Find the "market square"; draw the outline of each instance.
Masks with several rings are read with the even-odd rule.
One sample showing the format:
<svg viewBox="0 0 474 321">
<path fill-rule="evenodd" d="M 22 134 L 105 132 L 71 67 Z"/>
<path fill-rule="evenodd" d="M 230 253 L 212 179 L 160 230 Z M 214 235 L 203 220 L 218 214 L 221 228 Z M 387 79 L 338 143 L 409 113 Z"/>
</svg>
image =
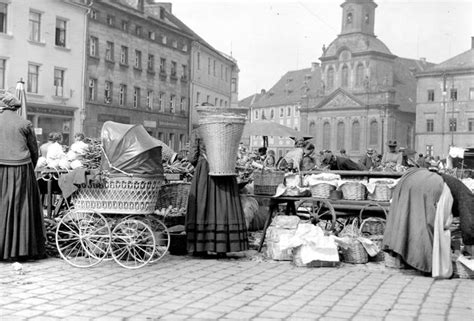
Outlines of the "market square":
<svg viewBox="0 0 474 321">
<path fill-rule="evenodd" d="M 217 2 L 137 0 L 0 0 L 0 320 L 461 320 L 474 318 L 474 38 L 471 32 L 474 8 L 469 2 L 341 0 L 337 3 L 322 1 L 221 1 Z"/>
</svg>

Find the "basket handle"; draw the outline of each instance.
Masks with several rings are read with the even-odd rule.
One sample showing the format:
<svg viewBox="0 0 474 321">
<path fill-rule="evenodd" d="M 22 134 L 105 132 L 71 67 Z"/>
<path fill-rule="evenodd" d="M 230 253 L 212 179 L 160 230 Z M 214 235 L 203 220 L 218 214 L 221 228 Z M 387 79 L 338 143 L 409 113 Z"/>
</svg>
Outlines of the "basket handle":
<svg viewBox="0 0 474 321">
<path fill-rule="evenodd" d="M 383 211 L 385 219 L 387 218 L 388 214 L 383 206 L 376 202 L 371 202 L 367 204 L 360 210 L 359 217 L 360 221 L 362 222 L 362 218 L 364 211 L 371 207 L 379 207 Z"/>
</svg>

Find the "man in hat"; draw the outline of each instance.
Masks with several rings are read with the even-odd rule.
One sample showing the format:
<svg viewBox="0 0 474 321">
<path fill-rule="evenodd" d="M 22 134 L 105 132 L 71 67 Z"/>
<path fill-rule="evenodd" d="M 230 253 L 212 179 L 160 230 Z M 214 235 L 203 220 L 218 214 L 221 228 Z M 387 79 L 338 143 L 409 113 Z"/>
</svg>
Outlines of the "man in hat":
<svg viewBox="0 0 474 321">
<path fill-rule="evenodd" d="M 396 150 L 398 145 L 396 140 L 389 140 L 388 144 L 389 150 L 385 152 L 382 158 L 382 165 L 386 166 L 388 165 L 389 166 L 398 165 L 398 166 L 402 165 L 403 157 L 402 153 L 401 153 Z"/>
<path fill-rule="evenodd" d="M 374 149 L 372 148 L 368 148 L 366 154 L 359 160 L 359 164 L 365 168 L 366 170 L 370 170 L 378 166 L 379 164 L 376 157 L 377 156 Z"/>
</svg>

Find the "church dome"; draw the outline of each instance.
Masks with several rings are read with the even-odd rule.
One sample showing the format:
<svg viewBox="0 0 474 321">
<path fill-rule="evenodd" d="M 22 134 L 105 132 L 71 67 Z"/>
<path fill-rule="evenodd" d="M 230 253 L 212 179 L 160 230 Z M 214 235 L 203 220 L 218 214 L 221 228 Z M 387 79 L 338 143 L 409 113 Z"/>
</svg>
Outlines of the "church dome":
<svg viewBox="0 0 474 321">
<path fill-rule="evenodd" d="M 351 34 L 339 35 L 328 47 L 323 54 L 322 59 L 329 59 L 332 57 L 337 57 L 342 50 L 349 50 L 353 54 L 368 52 L 375 52 L 388 55 L 393 56 L 393 55 L 385 44 L 380 40 L 377 37 L 360 33 L 355 33 Z"/>
</svg>

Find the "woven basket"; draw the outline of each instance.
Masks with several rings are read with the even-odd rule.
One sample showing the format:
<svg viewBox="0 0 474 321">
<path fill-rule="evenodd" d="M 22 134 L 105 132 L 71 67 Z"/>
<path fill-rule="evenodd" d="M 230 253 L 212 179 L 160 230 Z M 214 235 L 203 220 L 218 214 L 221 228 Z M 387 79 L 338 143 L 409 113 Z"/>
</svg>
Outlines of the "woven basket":
<svg viewBox="0 0 474 321">
<path fill-rule="evenodd" d="M 326 183 L 320 183 L 309 187 L 311 191 L 312 197 L 328 199 L 330 196 L 330 192 L 336 189 L 336 187 L 330 184 Z"/>
<path fill-rule="evenodd" d="M 214 176 L 222 176 L 237 175 L 235 168 L 238 148 L 245 124 L 247 108 L 215 108 L 197 108 L 200 117 L 199 122 L 199 133 L 203 140 L 206 147 L 206 153 L 209 164 L 209 175 Z"/>
<path fill-rule="evenodd" d="M 279 184 L 283 183 L 285 173 L 282 171 L 255 171 L 253 175 L 254 183 L 254 194 L 271 195 L 275 195 L 276 191 Z"/>
<path fill-rule="evenodd" d="M 147 176 L 117 176 L 107 178 L 105 185 L 101 187 L 96 187 L 96 185 L 81 187 L 72 197 L 75 209 L 86 211 L 97 211 L 101 213 L 130 214 L 150 214 L 154 212 L 160 188 L 164 180 L 163 175 Z"/>
<path fill-rule="evenodd" d="M 391 198 L 392 193 L 392 189 L 389 188 L 388 184 L 377 184 L 376 183 L 375 188 L 373 193 L 368 193 L 367 198 L 367 199 L 371 200 L 380 201 L 389 201 Z"/>
<path fill-rule="evenodd" d="M 370 236 L 381 235 L 383 236 L 385 229 L 385 219 L 380 218 L 376 217 L 371 217 L 364 219 L 361 224 L 359 229 L 362 235 L 363 234 L 367 234 Z"/>
<path fill-rule="evenodd" d="M 158 198 L 156 204 L 156 209 L 167 208 L 171 206 L 174 208 L 187 208 L 188 199 L 191 183 L 187 182 L 170 182 L 162 186 L 158 194 Z"/>
<path fill-rule="evenodd" d="M 355 181 L 351 182 L 347 182 L 343 184 L 340 188 L 343 194 L 343 199 L 354 200 L 363 200 L 365 199 L 366 191 L 366 187 L 362 183 Z"/>
<path fill-rule="evenodd" d="M 359 264 L 363 264 L 368 262 L 368 255 L 365 249 L 361 243 L 360 241 L 359 241 L 355 238 L 353 238 L 348 248 L 341 248 L 341 250 L 343 257 L 343 261 L 347 263 Z"/>
</svg>

